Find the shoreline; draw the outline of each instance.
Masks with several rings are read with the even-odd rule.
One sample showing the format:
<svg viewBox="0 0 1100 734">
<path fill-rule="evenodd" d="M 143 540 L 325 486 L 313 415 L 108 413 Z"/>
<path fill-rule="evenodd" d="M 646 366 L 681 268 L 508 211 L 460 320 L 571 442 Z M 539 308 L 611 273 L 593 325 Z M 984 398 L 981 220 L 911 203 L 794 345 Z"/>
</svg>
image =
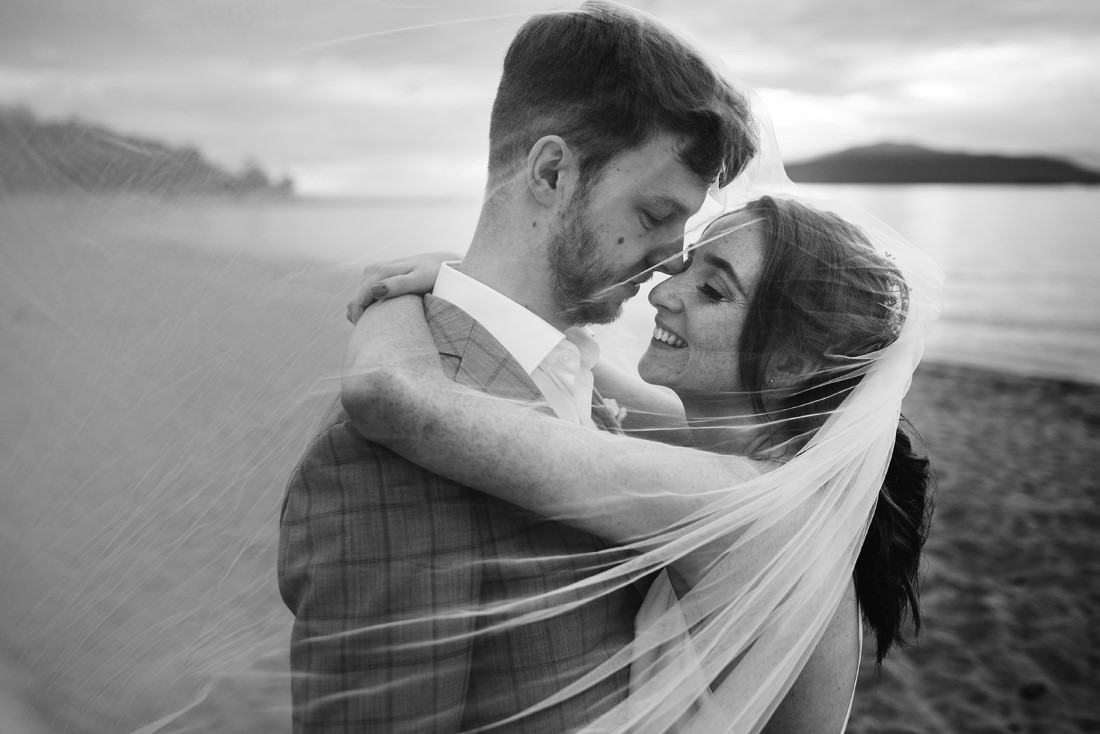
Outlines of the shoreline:
<svg viewBox="0 0 1100 734">
<path fill-rule="evenodd" d="M 99 232 L 106 241 L 122 238 L 146 248 L 185 246 L 220 260 L 248 259 L 292 272 L 301 270 L 343 272 L 348 278 L 335 281 L 333 296 L 345 298 L 366 261 L 407 255 L 420 250 L 407 244 L 407 207 L 388 217 L 385 210 L 398 205 L 388 199 L 335 199 L 299 197 L 291 201 L 253 205 L 236 201 L 195 197 L 165 199 L 146 194 L 70 194 L 64 195 L 23 195 L 0 199 L 0 218 L 8 227 L 7 237 L 19 241 L 29 234 L 28 222 L 80 217 L 71 229 Z M 1073 333 L 1051 335 L 1043 320 L 997 323 L 964 308 L 962 316 L 942 315 L 929 337 L 924 363 L 966 366 L 1021 376 L 1100 385 L 1100 351 L 1100 342 L 1085 322 L 1074 321 Z M 475 222 L 454 207 L 477 209 L 470 200 L 445 200 L 437 202 L 442 218 L 454 224 L 460 239 Z M 642 320 L 646 332 L 652 324 L 652 313 L 642 298 L 640 315 L 628 304 L 623 321 Z M 433 244 L 436 249 L 463 249 L 454 245 Z"/>
<path fill-rule="evenodd" d="M 102 207 L 88 206 L 82 220 L 44 219 L 6 232 L 0 278 L 0 381 L 0 444 L 10 457 L 0 468 L 6 492 L 0 519 L 0 651 L 0 691 L 46 718 L 46 729 L 88 733 L 132 731 L 192 700 L 195 669 L 235 675 L 235 664 L 286 645 L 290 616 L 275 591 L 275 524 L 285 481 L 323 404 L 332 393 L 348 331 L 343 305 L 359 274 L 351 269 L 214 250 L 220 243 L 194 244 L 209 232 L 149 234 L 104 220 Z M 926 624 L 916 646 L 890 654 L 878 679 L 866 653 L 849 732 L 910 731 L 1086 732 L 1100 729 L 1092 683 L 1100 679 L 1100 481 L 1100 385 L 929 361 L 919 367 L 902 408 L 926 439 L 940 481 L 922 593 Z M 290 729 L 282 673 L 272 668 L 215 688 L 238 730 L 276 733 Z M 186 610 L 217 601 L 219 629 L 204 629 Z"/>
<path fill-rule="evenodd" d="M 999 377 L 1011 379 L 1034 380 L 1075 385 L 1092 388 L 1100 388 L 1100 371 L 1093 377 L 1065 372 L 1033 370 L 1022 367 L 1016 368 L 1011 366 L 986 364 L 970 359 L 939 354 L 931 356 L 925 355 L 918 370 L 925 368 L 946 371 L 971 371 L 984 374 L 993 379 Z"/>
<path fill-rule="evenodd" d="M 1095 381 L 1082 377 L 1022 371 L 1001 367 L 996 367 L 947 358 L 925 357 L 915 372 L 914 385 L 918 384 L 916 375 L 927 375 L 928 379 L 939 380 L 954 378 L 970 375 L 970 379 L 998 383 L 1026 383 L 1031 382 L 1049 384 L 1055 390 L 1081 391 L 1086 392 L 1100 391 L 1100 379 Z"/>
</svg>

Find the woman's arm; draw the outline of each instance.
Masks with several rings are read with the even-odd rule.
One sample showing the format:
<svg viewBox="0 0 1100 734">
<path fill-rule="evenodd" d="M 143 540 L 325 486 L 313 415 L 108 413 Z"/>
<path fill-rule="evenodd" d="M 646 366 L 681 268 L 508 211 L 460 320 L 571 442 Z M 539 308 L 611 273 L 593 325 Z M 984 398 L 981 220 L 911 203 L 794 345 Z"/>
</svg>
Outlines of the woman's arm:
<svg viewBox="0 0 1100 734">
<path fill-rule="evenodd" d="M 665 531 L 707 505 L 716 495 L 709 494 L 756 477 L 760 473 L 753 461 L 598 432 L 536 413 L 529 408 L 458 385 L 442 375 L 419 298 L 404 297 L 381 302 L 369 308 L 356 326 L 346 357 L 342 386 L 342 402 L 355 427 L 369 439 L 382 444 L 427 469 L 543 515 L 558 519 L 619 543 Z"/>
<path fill-rule="evenodd" d="M 628 435 L 673 445 L 692 446 L 691 433 L 688 429 L 682 403 L 671 391 L 645 383 L 636 375 L 632 375 L 605 362 L 600 362 L 593 370 L 596 388 L 603 397 L 613 399 L 628 411 L 622 422 L 622 428 Z"/>
<path fill-rule="evenodd" d="M 627 415 L 621 426 L 628 434 L 654 441 L 684 446 L 692 445 L 690 431 L 686 430 L 686 422 L 682 405 L 672 392 L 646 384 L 636 376 L 601 362 L 594 370 L 596 388 L 604 398 L 611 398 L 627 409 Z M 364 269 L 361 283 L 347 308 L 348 319 L 354 325 L 373 302 L 408 294 L 424 294 L 432 291 L 441 263 L 460 260 L 460 255 L 444 252 L 433 252 L 370 265 Z"/>
</svg>

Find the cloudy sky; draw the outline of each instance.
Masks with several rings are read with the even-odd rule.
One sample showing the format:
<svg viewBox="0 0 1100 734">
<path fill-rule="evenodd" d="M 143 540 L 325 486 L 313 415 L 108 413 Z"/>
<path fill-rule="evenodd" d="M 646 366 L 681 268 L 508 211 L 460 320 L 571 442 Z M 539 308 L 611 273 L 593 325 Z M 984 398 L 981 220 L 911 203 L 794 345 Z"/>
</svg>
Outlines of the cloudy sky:
<svg viewBox="0 0 1100 734">
<path fill-rule="evenodd" d="M 535 0 L 4 0 L 0 4 L 0 104 L 21 104 L 48 118 L 75 115 L 126 132 L 199 147 L 208 157 L 233 168 L 254 157 L 273 173 L 292 175 L 303 194 L 480 193 L 487 143 L 488 114 L 503 52 L 519 23 L 532 12 L 575 5 Z M 787 161 L 886 139 L 967 151 L 1054 154 L 1100 168 L 1100 2 L 1091 0 L 837 0 L 640 0 L 630 3 L 659 17 L 719 60 L 727 72 L 757 89 L 769 110 Z"/>
</svg>

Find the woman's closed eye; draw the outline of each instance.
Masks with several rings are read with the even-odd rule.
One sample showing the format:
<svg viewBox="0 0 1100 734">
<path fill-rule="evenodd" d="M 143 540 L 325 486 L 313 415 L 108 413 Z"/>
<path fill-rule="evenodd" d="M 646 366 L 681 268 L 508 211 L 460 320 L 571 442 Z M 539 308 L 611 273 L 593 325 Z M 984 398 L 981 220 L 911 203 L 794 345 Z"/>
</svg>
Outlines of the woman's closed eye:
<svg viewBox="0 0 1100 734">
<path fill-rule="evenodd" d="M 728 301 L 732 300 L 731 298 L 712 286 L 708 283 L 704 283 L 697 286 L 698 291 L 703 294 L 706 298 L 716 302 Z"/>
</svg>

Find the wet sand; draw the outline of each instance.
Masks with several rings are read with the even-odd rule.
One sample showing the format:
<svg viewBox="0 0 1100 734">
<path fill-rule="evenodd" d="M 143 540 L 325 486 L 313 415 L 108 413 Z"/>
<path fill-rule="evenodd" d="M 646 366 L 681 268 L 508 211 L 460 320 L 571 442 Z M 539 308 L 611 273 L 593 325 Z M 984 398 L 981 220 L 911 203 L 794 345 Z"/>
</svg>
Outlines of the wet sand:
<svg viewBox="0 0 1100 734">
<path fill-rule="evenodd" d="M 1100 387 L 1054 380 L 1031 379 L 968 368 L 928 365 L 918 371 L 904 410 L 925 437 L 938 475 L 939 487 L 923 586 L 924 629 L 915 646 L 888 656 L 877 684 L 868 646 L 849 732 L 867 734 L 874 732 L 1100 732 L 1100 553 Z"/>
<path fill-rule="evenodd" d="M 137 235 L 101 203 L 57 217 L 55 209 L 0 205 L 0 385 L 0 502 L 0 732 L 117 732 L 134 730 L 195 700 L 207 680 L 216 680 L 203 702 L 168 730 L 289 732 L 288 694 L 283 659 L 290 619 L 275 588 L 276 519 L 285 479 L 333 385 L 347 329 L 341 314 L 356 273 L 324 266 L 220 255 L 210 233 L 166 233 L 159 242 Z M 1100 386 L 1018 377 L 947 365 L 926 365 L 917 373 L 905 411 L 925 436 L 940 479 L 924 587 L 925 630 L 913 648 L 892 653 L 877 680 L 868 649 L 849 732 L 1100 732 L 1100 499 Z M 218 608 L 216 620 L 191 611 L 201 606 Z"/>
</svg>

